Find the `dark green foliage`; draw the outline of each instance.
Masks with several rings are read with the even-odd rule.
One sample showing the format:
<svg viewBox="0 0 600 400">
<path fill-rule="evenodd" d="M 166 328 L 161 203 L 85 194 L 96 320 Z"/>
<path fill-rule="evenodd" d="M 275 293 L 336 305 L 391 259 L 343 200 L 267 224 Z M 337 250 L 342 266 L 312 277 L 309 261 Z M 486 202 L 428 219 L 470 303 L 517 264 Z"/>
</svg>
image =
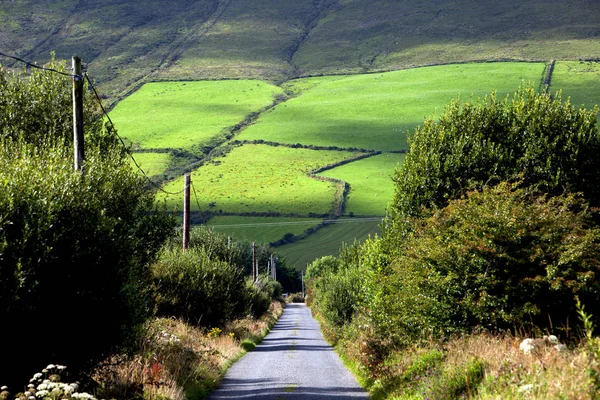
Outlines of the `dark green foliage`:
<svg viewBox="0 0 600 400">
<path fill-rule="evenodd" d="M 246 307 L 247 314 L 253 317 L 258 318 L 268 310 L 272 300 L 268 292 L 269 291 L 264 290 L 264 286 L 262 283 L 254 284 L 248 281 L 246 286 L 246 290 L 244 300 Z"/>
<path fill-rule="evenodd" d="M 600 176 L 596 172 L 600 167 L 600 134 L 596 125 L 597 108 L 589 111 L 583 109 L 577 110 L 567 101 L 562 100 L 559 92 L 553 99 L 549 94 L 537 94 L 532 87 L 525 87 L 516 92 L 512 99 L 499 100 L 494 93 L 479 103 L 454 101 L 448 106 L 437 122 L 432 118 L 426 120 L 423 127 L 416 130 L 410 140 L 410 150 L 401 169 L 396 171 L 394 179 L 396 183 L 395 195 L 387 228 L 398 228 L 402 232 L 404 218 L 419 215 L 423 208 L 444 207 L 450 199 L 459 198 L 471 189 L 480 189 L 485 185 L 502 181 L 523 180 L 525 185 L 539 185 L 540 189 L 548 193 L 559 194 L 565 191 L 582 192 L 592 206 L 600 205 Z"/>
<path fill-rule="evenodd" d="M 585 203 L 573 195 L 549 197 L 504 183 L 492 188 L 486 188 L 481 192 L 471 192 L 466 199 L 451 201 L 447 207 L 415 225 L 413 233 L 402 246 L 402 255 L 393 263 L 395 273 L 382 281 L 384 288 L 377 303 L 378 310 L 375 314 L 381 328 L 392 333 L 398 341 L 414 340 L 427 331 L 436 335 L 479 326 L 492 329 L 507 328 L 529 324 L 542 328 L 558 327 L 576 319 L 575 295 L 585 298 L 585 302 L 595 307 L 600 304 L 598 276 L 600 272 L 598 240 L 600 229 L 589 226 L 589 217 Z"/>
<path fill-rule="evenodd" d="M 173 220 L 155 206 L 153 194 L 146 191 L 144 180 L 132 171 L 122 149 L 108 130 L 103 129 L 101 115 L 88 97 L 85 102 L 87 154 L 84 174 L 74 171 L 70 138 L 72 134 L 70 91 L 71 87 L 69 80 L 47 72 L 36 72 L 28 76 L 12 75 L 0 70 L 0 213 L 0 318 L 3 334 L 2 358 L 8 361 L 0 366 L 0 374 L 5 382 L 14 382 L 31 374 L 31 369 L 50 361 L 66 364 L 75 371 L 88 366 L 110 352 L 134 341 L 137 328 L 152 312 L 151 296 L 148 291 L 150 276 L 148 265 L 172 229 Z M 52 64 L 60 70 L 62 65 Z"/>
<path fill-rule="evenodd" d="M 314 261 L 307 267 L 305 277 L 308 280 L 312 279 L 316 279 L 323 276 L 337 272 L 338 267 L 340 262 L 337 257 L 331 256 L 324 256 Z"/>
<path fill-rule="evenodd" d="M 22 72 L 9 72 L 0 68 L 0 137 L 16 140 L 21 140 L 41 147 L 56 146 L 72 147 L 73 132 L 71 78 L 54 73 L 36 70 L 29 74 Z M 113 131 L 108 125 L 103 130 L 103 116 L 99 105 L 90 93 L 85 93 L 84 98 L 84 126 L 86 145 L 86 151 L 96 148 L 105 150 L 115 144 L 116 138 Z M 52 60 L 47 66 L 65 72 L 65 63 Z"/>
<path fill-rule="evenodd" d="M 189 320 L 203 326 L 216 326 L 221 325 L 237 317 L 248 315 L 259 317 L 267 311 L 272 301 L 281 299 L 283 287 L 300 280 L 296 277 L 290 277 L 288 268 L 283 261 L 278 261 L 277 274 L 278 282 L 267 280 L 265 275 L 267 262 L 271 254 L 268 247 L 261 245 L 255 246 L 261 277 L 256 283 L 250 282 L 252 259 L 252 244 L 245 242 L 237 242 L 203 227 L 198 227 L 191 230 L 188 252 L 182 252 L 182 236 L 175 236 L 167 243 L 159 259 L 153 266 L 155 292 L 157 300 L 157 311 L 159 315 L 173 316 Z"/>
<path fill-rule="evenodd" d="M 309 297 L 311 297 L 313 307 L 333 326 L 338 328 L 350 322 L 361 304 L 366 288 L 365 272 L 360 257 L 360 247 L 356 245 L 342 249 L 338 265 L 325 258 L 315 261 L 308 269 L 312 276 L 309 287 Z M 316 276 L 312 275 L 316 272 L 320 273 Z"/>
<path fill-rule="evenodd" d="M 161 316 L 173 316 L 185 319 L 202 326 L 214 326 L 221 325 L 235 317 L 243 315 L 245 311 L 245 282 L 243 271 L 231 264 L 215 257 L 214 248 L 209 248 L 202 246 L 192 246 L 185 252 L 178 248 L 174 250 L 165 250 L 153 267 L 154 289 L 156 294 L 157 314 Z"/>
</svg>

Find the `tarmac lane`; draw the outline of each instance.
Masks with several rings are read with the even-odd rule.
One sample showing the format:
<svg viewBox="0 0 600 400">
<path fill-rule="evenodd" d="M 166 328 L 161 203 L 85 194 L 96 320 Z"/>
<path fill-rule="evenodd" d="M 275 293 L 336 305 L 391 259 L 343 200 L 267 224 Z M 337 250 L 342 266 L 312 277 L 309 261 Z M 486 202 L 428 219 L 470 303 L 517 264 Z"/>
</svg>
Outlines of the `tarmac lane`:
<svg viewBox="0 0 600 400">
<path fill-rule="evenodd" d="M 287 305 L 283 314 L 271 331 L 255 349 L 245 355 L 230 368 L 220 385 L 209 397 L 210 400 L 239 399 L 292 400 L 359 399 L 369 399 L 368 394 L 357 382 L 353 375 L 347 370 L 332 347 L 324 340 L 317 322 L 312 316 L 309 308 L 302 304 L 292 303 Z"/>
</svg>

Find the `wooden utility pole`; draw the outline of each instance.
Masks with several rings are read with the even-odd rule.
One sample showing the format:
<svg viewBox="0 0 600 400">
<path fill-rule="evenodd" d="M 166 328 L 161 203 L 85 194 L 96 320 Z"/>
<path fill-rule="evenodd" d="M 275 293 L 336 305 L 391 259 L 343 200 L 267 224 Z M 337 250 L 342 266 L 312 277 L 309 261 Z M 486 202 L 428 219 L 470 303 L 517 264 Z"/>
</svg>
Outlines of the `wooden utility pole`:
<svg viewBox="0 0 600 400">
<path fill-rule="evenodd" d="M 190 173 L 186 173 L 184 179 L 184 202 L 183 225 L 183 251 L 185 252 L 189 246 L 190 236 L 190 184 L 191 182 Z"/>
<path fill-rule="evenodd" d="M 276 265 L 274 256 L 271 253 L 270 259 L 271 271 L 271 275 L 273 280 L 276 280 Z"/>
<path fill-rule="evenodd" d="M 254 241 L 252 244 L 252 282 L 254 282 L 257 280 L 256 267 L 256 244 Z"/>
<path fill-rule="evenodd" d="M 72 80 L 73 84 L 73 116 L 74 138 L 74 166 L 76 170 L 83 171 L 83 163 L 85 159 L 84 148 L 83 115 L 83 83 L 82 65 L 81 58 L 73 55 L 72 60 L 73 76 Z"/>
</svg>

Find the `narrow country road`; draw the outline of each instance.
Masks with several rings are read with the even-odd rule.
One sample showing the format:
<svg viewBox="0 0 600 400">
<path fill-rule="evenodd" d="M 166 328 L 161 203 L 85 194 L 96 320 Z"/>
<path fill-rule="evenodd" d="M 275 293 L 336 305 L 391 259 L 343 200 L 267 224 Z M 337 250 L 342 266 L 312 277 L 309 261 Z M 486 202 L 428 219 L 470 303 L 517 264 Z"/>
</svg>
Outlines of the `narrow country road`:
<svg viewBox="0 0 600 400">
<path fill-rule="evenodd" d="M 367 392 L 359 386 L 354 377 L 345 367 L 333 349 L 323 338 L 317 322 L 312 317 L 309 309 L 303 304 L 288 304 L 281 318 L 260 345 L 237 361 L 227 373 L 219 388 L 210 395 L 209 399 L 261 399 L 284 400 L 315 399 L 319 400 L 330 399 L 345 399 L 368 398 Z"/>
</svg>

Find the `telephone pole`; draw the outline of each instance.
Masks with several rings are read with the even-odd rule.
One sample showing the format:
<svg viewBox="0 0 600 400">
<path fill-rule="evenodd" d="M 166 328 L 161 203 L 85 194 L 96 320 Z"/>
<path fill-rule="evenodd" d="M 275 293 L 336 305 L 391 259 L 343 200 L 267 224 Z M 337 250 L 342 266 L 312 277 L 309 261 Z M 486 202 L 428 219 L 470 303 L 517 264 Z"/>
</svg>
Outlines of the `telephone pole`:
<svg viewBox="0 0 600 400">
<path fill-rule="evenodd" d="M 189 246 L 190 236 L 190 184 L 191 182 L 190 173 L 186 173 L 184 179 L 184 202 L 183 225 L 183 251 L 185 252 Z"/>
<path fill-rule="evenodd" d="M 83 171 L 83 163 L 85 159 L 84 148 L 83 115 L 83 84 L 82 63 L 81 58 L 77 56 L 73 56 L 72 59 L 73 76 L 72 80 L 73 84 L 73 116 L 74 138 L 74 166 L 76 170 Z"/>
</svg>

